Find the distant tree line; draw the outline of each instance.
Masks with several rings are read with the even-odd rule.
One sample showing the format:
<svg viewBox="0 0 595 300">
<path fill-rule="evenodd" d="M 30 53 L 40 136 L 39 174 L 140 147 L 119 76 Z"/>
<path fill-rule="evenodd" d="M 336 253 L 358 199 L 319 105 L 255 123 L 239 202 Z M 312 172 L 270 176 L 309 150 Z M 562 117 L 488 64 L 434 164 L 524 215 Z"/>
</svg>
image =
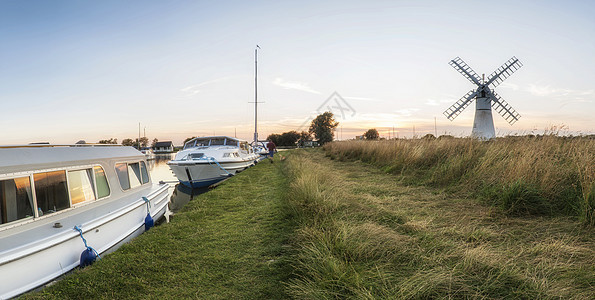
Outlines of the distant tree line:
<svg viewBox="0 0 595 300">
<path fill-rule="evenodd" d="M 334 131 L 340 122 L 335 121 L 334 116 L 332 112 L 324 112 L 312 120 L 308 132 L 304 131 L 300 132 L 295 131 L 291 131 L 280 134 L 272 134 L 267 137 L 267 140 L 273 141 L 278 146 L 301 146 L 304 142 L 312 140 L 313 135 L 320 145 L 333 141 L 334 137 Z"/>
<path fill-rule="evenodd" d="M 129 146 L 138 147 L 139 143 L 139 138 L 132 139 L 130 138 L 125 138 L 127 139 L 123 139 L 121 144 L 124 146 Z M 117 138 L 109 138 L 111 139 L 103 140 L 99 140 L 98 144 L 118 144 Z M 148 147 L 149 143 L 149 139 L 146 137 L 141 137 L 140 140 L 140 144 L 141 148 Z M 151 147 L 154 147 L 158 140 L 157 138 L 156 138 L 152 140 Z"/>
<path fill-rule="evenodd" d="M 270 140 L 278 146 L 295 146 L 303 143 L 312 139 L 310 133 L 304 131 L 300 132 L 295 131 L 291 131 L 280 134 L 270 134 L 267 138 L 267 140 Z"/>
</svg>

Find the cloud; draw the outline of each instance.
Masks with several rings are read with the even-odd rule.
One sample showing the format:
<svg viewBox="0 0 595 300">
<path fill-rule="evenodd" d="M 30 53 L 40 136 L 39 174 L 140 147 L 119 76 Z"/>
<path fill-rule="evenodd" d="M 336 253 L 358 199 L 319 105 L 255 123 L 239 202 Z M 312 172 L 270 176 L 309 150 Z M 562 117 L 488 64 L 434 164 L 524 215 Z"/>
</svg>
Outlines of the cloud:
<svg viewBox="0 0 595 300">
<path fill-rule="evenodd" d="M 505 82 L 499 86 L 500 88 L 509 89 L 516 91 L 520 89 L 520 86 L 516 84 Z"/>
<path fill-rule="evenodd" d="M 442 99 L 438 100 L 434 99 L 427 99 L 425 103 L 426 105 L 433 106 L 444 106 L 445 103 L 454 103 L 459 99 Z"/>
<path fill-rule="evenodd" d="M 273 82 L 273 84 L 281 87 L 285 89 L 290 89 L 302 91 L 315 94 L 321 94 L 320 92 L 313 89 L 306 83 L 294 81 L 285 81 L 284 79 L 280 78 L 276 78 Z"/>
<path fill-rule="evenodd" d="M 530 84 L 527 91 L 533 95 L 541 97 L 574 97 L 581 98 L 595 95 L 595 90 L 591 89 L 592 90 L 577 90 L 558 88 L 554 88 L 548 85 L 544 85 Z"/>
<path fill-rule="evenodd" d="M 382 102 L 383 100 L 371 98 L 363 97 L 343 97 L 344 99 L 355 100 L 367 101 L 374 102 Z"/>
<path fill-rule="evenodd" d="M 232 77 L 223 77 L 221 78 L 214 79 L 212 80 L 208 80 L 197 84 L 191 85 L 181 89 L 180 91 L 190 96 L 200 93 L 202 87 L 215 83 L 221 82 L 229 79 Z"/>
<path fill-rule="evenodd" d="M 420 110 L 421 109 L 415 108 L 405 108 L 407 109 L 402 109 L 395 111 L 396 115 L 399 117 L 407 117 L 411 116 L 416 112 Z"/>
</svg>

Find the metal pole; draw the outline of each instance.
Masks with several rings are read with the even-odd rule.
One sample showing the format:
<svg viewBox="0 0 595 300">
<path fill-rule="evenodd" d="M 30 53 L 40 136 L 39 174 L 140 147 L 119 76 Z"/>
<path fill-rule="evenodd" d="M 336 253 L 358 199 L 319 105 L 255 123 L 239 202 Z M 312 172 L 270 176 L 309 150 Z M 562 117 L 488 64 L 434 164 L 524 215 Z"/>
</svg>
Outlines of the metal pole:
<svg viewBox="0 0 595 300">
<path fill-rule="evenodd" d="M 258 102 L 257 93 L 257 51 L 259 47 L 258 44 L 256 49 L 255 47 L 255 124 L 254 139 L 254 143 L 255 145 L 258 141 L 257 121 L 257 106 Z"/>
<path fill-rule="evenodd" d="M 138 145 L 138 149 L 140 152 L 141 148 L 140 145 L 141 129 L 141 124 L 139 121 L 139 132 Z"/>
</svg>

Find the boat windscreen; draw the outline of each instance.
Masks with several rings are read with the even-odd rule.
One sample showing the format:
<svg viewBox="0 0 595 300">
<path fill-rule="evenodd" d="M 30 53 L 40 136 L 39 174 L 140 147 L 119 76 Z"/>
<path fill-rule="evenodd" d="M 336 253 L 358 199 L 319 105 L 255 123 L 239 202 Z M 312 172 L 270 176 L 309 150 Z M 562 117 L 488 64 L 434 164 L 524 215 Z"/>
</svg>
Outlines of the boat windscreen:
<svg viewBox="0 0 595 300">
<path fill-rule="evenodd" d="M 221 138 L 217 138 L 215 139 L 211 139 L 210 145 L 212 146 L 217 145 L 224 145 L 225 143 L 225 139 Z"/>
</svg>

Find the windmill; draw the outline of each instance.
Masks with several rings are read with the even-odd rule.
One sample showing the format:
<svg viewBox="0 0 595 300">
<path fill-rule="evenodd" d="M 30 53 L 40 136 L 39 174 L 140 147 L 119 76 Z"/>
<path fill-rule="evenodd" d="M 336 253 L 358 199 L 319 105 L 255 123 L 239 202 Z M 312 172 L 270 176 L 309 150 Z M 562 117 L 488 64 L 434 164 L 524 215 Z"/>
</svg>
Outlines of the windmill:
<svg viewBox="0 0 595 300">
<path fill-rule="evenodd" d="M 497 86 L 508 77 L 522 66 L 522 63 L 514 56 L 505 63 L 488 77 L 486 82 L 484 73 L 481 79 L 461 58 L 457 57 L 448 63 L 466 78 L 477 86 L 477 89 L 470 91 L 443 113 L 449 120 L 453 120 L 471 103 L 473 99 L 476 99 L 476 110 L 472 132 L 472 136 L 480 139 L 487 140 L 495 137 L 495 132 L 492 114 L 492 107 L 507 121 L 512 125 L 520 118 L 519 114 L 493 90 Z"/>
</svg>

